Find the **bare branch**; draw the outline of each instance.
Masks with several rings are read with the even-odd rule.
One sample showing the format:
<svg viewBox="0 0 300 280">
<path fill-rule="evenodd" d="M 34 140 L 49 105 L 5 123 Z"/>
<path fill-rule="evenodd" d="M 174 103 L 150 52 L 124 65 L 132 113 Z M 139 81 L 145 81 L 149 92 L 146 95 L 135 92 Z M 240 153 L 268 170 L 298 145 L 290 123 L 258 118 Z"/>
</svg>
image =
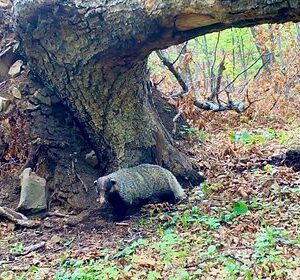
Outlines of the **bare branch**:
<svg viewBox="0 0 300 280">
<path fill-rule="evenodd" d="M 174 76 L 182 88 L 184 93 L 188 91 L 188 87 L 178 71 L 177 71 L 172 63 L 163 55 L 162 51 L 157 50 L 156 53 L 158 57 L 159 57 L 162 62 L 169 70 Z"/>
<path fill-rule="evenodd" d="M 44 248 L 46 246 L 46 242 L 42 241 L 43 242 L 40 242 L 36 244 L 30 245 L 24 248 L 23 252 L 19 253 L 15 253 L 14 255 L 19 256 L 23 256 L 28 254 L 33 251 L 35 251 L 39 249 Z"/>
<path fill-rule="evenodd" d="M 213 88 L 211 95 L 208 99 L 210 101 L 217 101 L 219 105 L 220 104 L 218 96 L 220 90 L 221 84 L 223 73 L 225 69 L 225 55 L 224 55 L 222 60 L 220 64 L 219 65 L 218 74 L 216 79 L 216 83 L 214 87 Z"/>
<path fill-rule="evenodd" d="M 185 42 L 184 46 L 182 48 L 177 57 L 172 63 L 173 65 L 178 61 L 184 50 L 187 46 L 188 42 L 189 41 Z"/>
<path fill-rule="evenodd" d="M 216 43 L 214 51 L 214 60 L 211 67 L 211 72 L 213 76 L 214 67 L 216 62 L 217 51 L 220 39 L 220 32 L 218 32 L 217 42 Z"/>
<path fill-rule="evenodd" d="M 177 127 L 177 121 L 178 119 L 181 115 L 183 113 L 181 109 L 179 109 L 177 114 L 176 115 L 173 119 L 174 126 L 172 132 L 174 135 L 176 133 Z"/>
<path fill-rule="evenodd" d="M 251 68 L 261 59 L 262 55 L 264 55 L 263 53 L 261 56 L 257 58 L 254 62 L 241 72 L 229 83 L 221 90 L 217 93 L 219 94 L 224 91 L 237 80 L 240 76 Z"/>
</svg>

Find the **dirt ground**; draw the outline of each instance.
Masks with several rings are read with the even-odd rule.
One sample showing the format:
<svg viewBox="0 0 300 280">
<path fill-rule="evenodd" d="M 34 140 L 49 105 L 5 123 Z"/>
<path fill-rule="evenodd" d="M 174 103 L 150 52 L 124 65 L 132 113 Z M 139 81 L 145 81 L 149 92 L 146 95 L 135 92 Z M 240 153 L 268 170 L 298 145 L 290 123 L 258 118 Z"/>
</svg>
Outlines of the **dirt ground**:
<svg viewBox="0 0 300 280">
<path fill-rule="evenodd" d="M 293 267 L 300 264 L 300 247 L 287 241 L 299 239 L 299 198 L 300 172 L 294 170 L 292 163 L 298 164 L 298 157 L 294 151 L 292 159 L 286 152 L 286 148 L 275 141 L 268 145 L 261 145 L 250 147 L 228 145 L 223 143 L 224 135 L 222 131 L 220 134 L 214 135 L 214 140 L 203 146 L 194 146 L 189 152 L 199 154 L 198 163 L 203 170 L 209 184 L 209 196 L 199 198 L 198 194 L 201 188 L 194 188 L 188 192 L 188 199 L 180 204 L 169 208 L 163 205 L 159 206 L 150 206 L 121 223 L 112 221 L 110 209 L 106 211 L 100 210 L 84 211 L 80 213 L 70 212 L 66 209 L 53 207 L 51 216 L 41 214 L 32 218 L 41 220 L 41 226 L 35 229 L 24 229 L 4 220 L 0 221 L 0 275 L 5 275 L 4 279 L 65 279 L 54 276 L 57 270 L 61 268 L 63 260 L 80 260 L 85 263 L 104 258 L 108 251 L 112 256 L 132 245 L 136 240 L 143 239 L 151 242 L 161 242 L 161 238 L 158 232 L 177 215 L 181 219 L 192 208 L 197 207 L 201 213 L 201 217 L 216 217 L 216 211 L 226 211 L 233 202 L 241 200 L 251 202 L 253 198 L 259 206 L 255 206 L 245 215 L 235 217 L 233 223 L 229 221 L 221 221 L 220 227 L 212 228 L 197 223 L 186 226 L 183 220 L 177 221 L 175 228 L 178 236 L 183 236 L 191 246 L 189 258 L 197 260 L 197 255 L 206 251 L 207 247 L 200 247 L 196 250 L 197 254 L 192 251 L 199 245 L 193 245 L 194 240 L 204 233 L 205 239 L 212 240 L 213 244 L 224 244 L 220 248 L 220 254 L 224 253 L 244 262 L 244 258 L 251 263 L 253 257 L 256 253 L 257 238 L 262 226 L 266 223 L 269 227 L 288 231 L 288 240 L 278 238 L 276 245 L 279 255 L 289 261 L 293 258 Z M 191 276 L 191 278 L 173 278 L 176 279 L 230 279 L 219 271 L 219 265 L 214 264 L 201 276 Z M 298 271 L 295 267 L 290 274 L 286 273 L 281 276 L 264 279 L 297 279 Z M 122 259 L 111 258 L 111 262 L 118 266 L 121 271 L 125 268 L 126 256 Z M 146 247 L 142 250 L 134 253 L 141 257 L 145 255 L 155 257 L 156 253 Z M 38 277 L 34 278 L 34 274 L 29 274 L 24 278 L 16 278 L 29 271 L 33 267 L 38 267 Z M 257 275 L 262 277 L 252 279 L 263 279 L 264 273 L 260 263 L 254 263 L 258 270 Z M 28 252 L 26 247 L 42 243 L 39 249 Z M 223 155 L 230 147 L 236 152 L 230 157 Z M 138 264 L 137 270 L 144 270 L 151 271 L 151 267 L 145 268 L 145 264 Z M 135 279 L 123 276 L 109 279 Z M 184 267 L 193 275 L 189 270 L 192 265 L 188 263 Z M 167 272 L 165 277 L 156 279 L 170 279 Z M 140 275 L 137 279 L 149 279 Z M 286 266 L 275 262 L 275 266 Z M 222 147 L 217 153 L 216 146 Z M 215 258 L 207 258 L 207 262 Z M 232 279 L 246 279 L 242 277 Z M 85 279 L 98 279 L 93 277 Z"/>
</svg>

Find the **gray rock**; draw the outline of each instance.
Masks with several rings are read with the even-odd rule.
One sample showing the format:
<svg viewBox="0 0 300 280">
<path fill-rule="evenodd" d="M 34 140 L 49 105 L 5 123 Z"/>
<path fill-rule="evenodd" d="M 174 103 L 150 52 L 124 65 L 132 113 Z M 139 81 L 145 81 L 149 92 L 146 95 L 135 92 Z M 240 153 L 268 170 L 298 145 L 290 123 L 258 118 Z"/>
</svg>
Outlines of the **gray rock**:
<svg viewBox="0 0 300 280">
<path fill-rule="evenodd" d="M 0 8 L 7 8 L 11 6 L 11 4 L 9 0 L 0 0 Z"/>
<path fill-rule="evenodd" d="M 37 117 L 41 116 L 41 111 L 39 110 L 34 110 L 36 111 L 31 111 L 30 114 L 32 117 Z"/>
<path fill-rule="evenodd" d="M 40 103 L 50 106 L 51 106 L 51 98 L 49 96 L 45 96 L 41 91 L 42 90 L 38 90 L 34 93 L 34 97 L 38 100 L 40 101 Z"/>
<path fill-rule="evenodd" d="M 85 155 L 85 159 L 87 163 L 94 167 L 98 165 L 98 160 L 96 156 L 95 151 L 92 150 L 91 152 Z"/>
<path fill-rule="evenodd" d="M 31 112 L 36 111 L 40 109 L 40 105 L 35 105 L 30 102 L 27 102 L 27 104 L 26 111 L 30 113 Z"/>
<path fill-rule="evenodd" d="M 23 64 L 23 61 L 21 60 L 17 60 L 10 68 L 8 73 L 11 77 L 15 78 L 14 77 L 18 76 L 21 72 Z"/>
<path fill-rule="evenodd" d="M 7 110 L 10 103 L 10 100 L 2 97 L 0 97 L 0 113 L 5 113 Z"/>
<path fill-rule="evenodd" d="M 29 97 L 29 102 L 33 104 L 34 105 L 40 105 L 41 104 L 39 100 L 32 96 Z"/>
<path fill-rule="evenodd" d="M 19 210 L 29 210 L 34 213 L 43 210 L 47 208 L 46 195 L 46 179 L 39 177 L 36 173 L 32 172 L 31 168 L 26 168 L 20 176 L 21 182 L 21 195 L 19 204 L 17 208 Z"/>
<path fill-rule="evenodd" d="M 13 87 L 11 90 L 13 96 L 17 99 L 21 99 L 22 97 L 22 95 L 20 91 L 17 87 Z"/>
<path fill-rule="evenodd" d="M 4 81 L 10 78 L 8 74 L 8 72 L 13 62 L 15 55 L 13 51 L 13 46 L 9 46 L 1 52 L 0 53 L 0 78 L 3 82 Z M 0 9 L 1 7 L 1 0 L 0 1 Z"/>
</svg>

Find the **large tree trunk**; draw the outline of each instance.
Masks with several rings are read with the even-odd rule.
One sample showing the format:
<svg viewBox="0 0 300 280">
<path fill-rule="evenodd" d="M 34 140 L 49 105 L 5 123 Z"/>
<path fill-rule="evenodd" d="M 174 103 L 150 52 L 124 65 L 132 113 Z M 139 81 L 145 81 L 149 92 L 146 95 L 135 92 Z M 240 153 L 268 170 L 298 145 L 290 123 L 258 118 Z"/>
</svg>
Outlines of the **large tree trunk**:
<svg viewBox="0 0 300 280">
<path fill-rule="evenodd" d="M 164 128 L 153 104 L 146 65 L 148 55 L 155 49 L 164 48 L 173 44 L 180 43 L 199 35 L 234 26 L 247 26 L 264 22 L 297 21 L 300 17 L 300 1 L 226 1 L 222 0 L 208 1 L 198 0 L 190 1 L 160 0 L 156 1 L 144 0 L 118 1 L 38 0 L 16 0 L 14 8 L 16 25 L 23 53 L 28 59 L 33 73 L 58 95 L 70 109 L 87 134 L 98 155 L 103 172 L 108 172 L 116 168 L 135 165 L 144 162 L 156 163 L 167 167 L 180 177 L 196 183 L 202 178 L 194 172 L 190 164 L 183 155 L 174 148 L 172 139 Z"/>
</svg>

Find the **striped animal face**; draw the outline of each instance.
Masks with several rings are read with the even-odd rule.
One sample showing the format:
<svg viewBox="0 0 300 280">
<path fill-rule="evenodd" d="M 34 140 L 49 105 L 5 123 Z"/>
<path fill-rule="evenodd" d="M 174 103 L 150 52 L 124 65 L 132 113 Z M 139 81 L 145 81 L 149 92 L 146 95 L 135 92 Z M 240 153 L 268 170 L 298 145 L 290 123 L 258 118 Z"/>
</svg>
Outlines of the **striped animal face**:
<svg viewBox="0 0 300 280">
<path fill-rule="evenodd" d="M 102 206 L 107 201 L 107 197 L 114 192 L 117 192 L 118 190 L 118 186 L 116 180 L 106 177 L 100 177 L 99 179 L 94 181 L 94 185 L 99 198 L 97 200 Z"/>
</svg>

